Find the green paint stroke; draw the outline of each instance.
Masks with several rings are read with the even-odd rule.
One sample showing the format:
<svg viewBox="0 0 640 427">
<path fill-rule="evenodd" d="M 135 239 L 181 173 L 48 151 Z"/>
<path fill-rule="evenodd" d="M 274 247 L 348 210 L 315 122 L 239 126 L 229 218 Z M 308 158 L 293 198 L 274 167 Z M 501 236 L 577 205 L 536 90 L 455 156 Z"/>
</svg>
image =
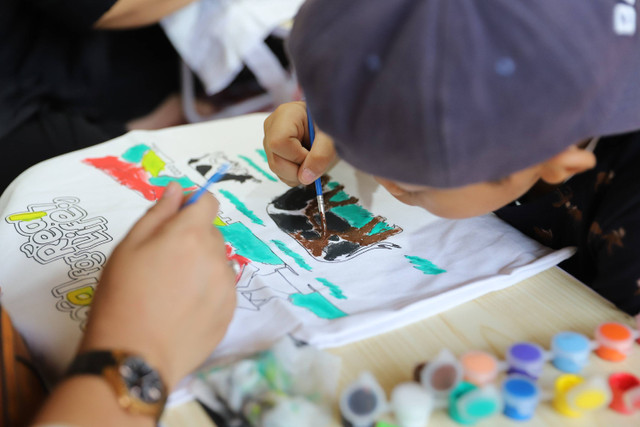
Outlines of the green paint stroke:
<svg viewBox="0 0 640 427">
<path fill-rule="evenodd" d="M 278 240 L 272 240 L 273 243 L 283 252 L 292 258 L 293 258 L 296 263 L 301 267 L 308 271 L 312 271 L 312 267 L 308 265 L 302 257 L 302 256 L 295 252 L 293 250 L 286 246 L 286 244 Z"/>
<path fill-rule="evenodd" d="M 307 294 L 296 293 L 290 295 L 290 300 L 294 305 L 308 309 L 320 318 L 329 319 L 334 319 L 346 316 L 348 315 L 342 311 L 328 301 L 324 296 L 317 292 Z"/>
<path fill-rule="evenodd" d="M 187 188 L 197 186 L 192 180 L 185 176 L 181 177 L 160 176 L 158 177 L 153 177 L 149 178 L 149 182 L 153 185 L 165 187 L 171 182 L 176 182 L 183 188 Z"/>
<path fill-rule="evenodd" d="M 405 256 L 415 268 L 421 271 L 425 274 L 435 275 L 440 274 L 446 272 L 446 270 L 440 268 L 428 260 L 415 256 L 411 256 L 405 255 Z"/>
<path fill-rule="evenodd" d="M 235 249 L 236 253 L 246 258 L 256 262 L 272 265 L 280 265 L 285 263 L 262 241 L 258 238 L 241 222 L 237 222 L 224 226 L 219 226 L 218 228 L 227 242 Z"/>
<path fill-rule="evenodd" d="M 144 144 L 138 144 L 128 149 L 122 156 L 123 159 L 129 162 L 134 163 L 139 163 L 142 161 L 144 154 L 151 148 Z"/>
<path fill-rule="evenodd" d="M 260 225 L 264 225 L 264 222 L 260 218 L 255 215 L 253 211 L 252 211 L 233 194 L 225 190 L 221 189 L 220 191 L 236 208 L 239 211 L 251 219 L 252 222 Z"/>
<path fill-rule="evenodd" d="M 368 224 L 374 217 L 370 212 L 361 206 L 356 204 L 351 204 L 349 205 L 339 206 L 331 208 L 331 212 L 339 216 L 349 223 L 349 225 L 355 228 L 361 228 Z M 375 225 L 368 235 L 372 235 L 380 233 L 384 231 L 394 229 L 384 222 Z"/>
<path fill-rule="evenodd" d="M 265 162 L 268 162 L 268 159 L 266 153 L 264 149 L 256 149 L 256 152 L 263 158 Z"/>
<path fill-rule="evenodd" d="M 258 171 L 268 179 L 272 181 L 277 182 L 278 180 L 259 166 L 252 160 L 246 156 L 240 155 L 239 157 L 245 161 L 251 166 Z"/>
<path fill-rule="evenodd" d="M 343 294 L 341 288 L 324 278 L 317 277 L 316 280 L 318 281 L 328 288 L 329 288 L 332 296 L 338 299 L 347 299 L 347 297 Z"/>
</svg>

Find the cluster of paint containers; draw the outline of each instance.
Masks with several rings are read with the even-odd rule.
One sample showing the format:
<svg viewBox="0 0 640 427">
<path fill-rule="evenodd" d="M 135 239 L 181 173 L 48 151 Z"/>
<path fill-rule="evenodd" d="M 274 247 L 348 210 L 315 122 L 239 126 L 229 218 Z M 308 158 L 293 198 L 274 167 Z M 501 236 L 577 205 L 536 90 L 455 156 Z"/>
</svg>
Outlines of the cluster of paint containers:
<svg viewBox="0 0 640 427">
<path fill-rule="evenodd" d="M 621 372 L 605 376 L 582 377 L 578 375 L 588 363 L 592 352 L 604 360 L 615 362 L 624 361 L 634 347 L 634 340 L 640 342 L 640 332 L 620 323 L 608 322 L 597 326 L 593 340 L 574 332 L 561 332 L 553 336 L 549 352 L 533 342 L 518 342 L 509 347 L 504 360 L 499 360 L 491 354 L 483 351 L 470 351 L 457 358 L 448 350 L 442 350 L 435 359 L 415 367 L 414 382 L 402 383 L 395 387 L 388 403 L 384 391 L 371 374 L 366 372 L 344 390 L 340 399 L 340 408 L 344 425 L 354 427 L 371 427 L 386 413 L 393 410 L 398 427 L 425 427 L 434 408 L 446 408 L 450 417 L 461 424 L 470 425 L 500 413 L 514 420 L 530 420 L 541 401 L 548 401 L 557 412 L 568 417 L 579 417 L 588 412 L 607 407 L 626 415 L 640 410 L 640 380 L 632 374 Z M 549 361 L 563 374 L 556 378 L 553 390 L 542 390 L 536 381 Z M 497 386 L 498 375 L 507 373 Z"/>
</svg>

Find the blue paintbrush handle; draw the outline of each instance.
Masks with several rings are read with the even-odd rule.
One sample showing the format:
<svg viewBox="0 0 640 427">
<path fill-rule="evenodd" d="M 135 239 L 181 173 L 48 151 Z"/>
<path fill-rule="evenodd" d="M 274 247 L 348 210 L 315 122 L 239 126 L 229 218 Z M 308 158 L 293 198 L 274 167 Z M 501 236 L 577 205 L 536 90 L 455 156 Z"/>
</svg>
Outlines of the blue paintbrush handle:
<svg viewBox="0 0 640 427">
<path fill-rule="evenodd" d="M 315 133 L 313 121 L 307 105 L 306 109 L 307 113 L 307 120 L 309 132 L 310 148 L 312 147 L 315 139 Z M 322 196 L 323 194 L 321 179 L 319 178 L 315 181 L 315 185 L 317 196 Z"/>
<path fill-rule="evenodd" d="M 203 186 L 190 197 L 186 201 L 181 207 L 181 209 L 194 203 L 207 191 L 210 186 L 221 179 L 226 173 L 230 166 L 230 163 L 225 163 L 211 176 Z"/>
</svg>

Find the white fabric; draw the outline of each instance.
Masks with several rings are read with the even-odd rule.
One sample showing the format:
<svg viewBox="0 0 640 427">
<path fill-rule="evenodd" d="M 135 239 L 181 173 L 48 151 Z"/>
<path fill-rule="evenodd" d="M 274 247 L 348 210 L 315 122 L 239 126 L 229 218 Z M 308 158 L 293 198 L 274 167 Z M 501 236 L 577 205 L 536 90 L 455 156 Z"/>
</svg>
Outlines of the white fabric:
<svg viewBox="0 0 640 427">
<path fill-rule="evenodd" d="M 303 0 L 200 0 L 189 5 L 162 20 L 161 24 L 169 38 L 183 59 L 200 78 L 208 94 L 214 94 L 228 86 L 245 64 L 255 56 L 255 52 L 266 49 L 263 41 L 275 28 L 294 17 Z M 270 91 L 280 90 L 286 79 L 281 68 L 270 66 L 271 62 L 267 61 L 262 64 L 248 64 L 264 88 Z"/>
<path fill-rule="evenodd" d="M 343 184 L 345 193 L 359 198 L 358 205 L 385 218 L 388 225 L 401 227 L 403 231 L 381 242 L 382 246 L 337 263 L 316 259 L 276 226 L 267 211 L 270 202 L 290 189 L 286 185 L 268 179 L 249 162 L 269 173 L 267 163 L 260 155 L 264 113 L 154 132 L 133 132 L 106 143 L 45 161 L 22 174 L 0 198 L 0 281 L 3 304 L 32 351 L 54 376 L 61 373 L 70 361 L 81 334 L 81 324 L 86 317 L 90 295 L 107 256 L 135 222 L 153 203 L 82 160 L 89 158 L 120 156 L 136 144 L 146 144 L 166 163 L 159 176 L 187 176 L 200 185 L 206 180 L 193 168 L 213 152 L 215 162 L 231 161 L 238 172 L 254 176 L 246 181 L 221 181 L 212 187 L 221 204 L 221 217 L 228 224 L 242 223 L 283 262 L 277 266 L 254 262 L 246 266 L 238 285 L 238 307 L 228 333 L 212 358 L 220 358 L 265 349 L 287 333 L 319 347 L 337 346 L 382 333 L 432 315 L 492 291 L 505 288 L 554 265 L 573 254 L 571 248 L 553 251 L 526 237 L 493 216 L 456 221 L 437 219 L 421 209 L 399 204 L 370 178 L 341 163 L 330 174 L 333 181 Z M 324 319 L 307 308 L 292 303 L 295 298 L 313 293 L 345 314 L 342 318 Z M 424 275 L 405 256 L 423 257 L 445 272 Z M 229 200 L 229 193 L 240 199 L 263 225 L 254 222 Z M 311 271 L 302 267 L 277 245 L 278 240 L 301 258 Z M 24 213 L 43 212 L 47 215 L 26 222 Z M 333 290 L 317 278 L 333 283 Z"/>
</svg>

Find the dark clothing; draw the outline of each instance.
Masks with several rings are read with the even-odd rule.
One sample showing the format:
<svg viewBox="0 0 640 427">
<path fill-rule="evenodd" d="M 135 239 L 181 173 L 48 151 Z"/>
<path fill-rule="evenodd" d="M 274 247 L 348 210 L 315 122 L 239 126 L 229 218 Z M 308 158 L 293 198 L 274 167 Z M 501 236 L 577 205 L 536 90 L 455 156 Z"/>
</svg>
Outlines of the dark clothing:
<svg viewBox="0 0 640 427">
<path fill-rule="evenodd" d="M 634 315 L 640 313 L 640 131 L 601 139 L 594 152 L 598 160 L 595 168 L 575 176 L 550 193 L 524 202 L 520 205 L 513 203 L 497 211 L 498 216 L 529 236 L 552 248 L 576 246 L 577 253 L 559 266 L 628 313 Z"/>
<path fill-rule="evenodd" d="M 141 29 L 126 31 L 102 31 L 93 29 L 94 24 L 117 0 L 1 0 L 0 5 L 0 149 L 5 160 L 3 167 L 11 169 L 1 174 L 0 193 L 13 177 L 37 160 L 49 157 L 103 141 L 101 134 L 107 139 L 124 132 L 124 122 L 148 113 L 172 92 L 178 91 L 178 59 L 177 54 L 158 25 Z M 16 158 L 6 158 L 8 144 Z M 74 138 L 53 140 L 72 133 Z"/>
</svg>

